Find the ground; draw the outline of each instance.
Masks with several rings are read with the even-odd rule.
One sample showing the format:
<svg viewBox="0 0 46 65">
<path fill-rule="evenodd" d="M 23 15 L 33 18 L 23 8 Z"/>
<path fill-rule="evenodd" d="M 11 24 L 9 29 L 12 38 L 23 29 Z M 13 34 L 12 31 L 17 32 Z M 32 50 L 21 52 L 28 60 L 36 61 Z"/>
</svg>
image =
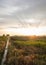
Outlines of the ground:
<svg viewBox="0 0 46 65">
<path fill-rule="evenodd" d="M 5 65 L 46 65 L 46 36 L 33 36 L 35 37 L 27 36 L 14 36 L 10 37 L 10 38 L 8 50 L 7 57 L 5 58 L 7 58 L 5 62 Z M 0 37 L 0 64 L 3 57 L 4 49 L 5 49 L 6 41 L 7 40 L 6 37 L 2 37 L 4 36 Z"/>
</svg>

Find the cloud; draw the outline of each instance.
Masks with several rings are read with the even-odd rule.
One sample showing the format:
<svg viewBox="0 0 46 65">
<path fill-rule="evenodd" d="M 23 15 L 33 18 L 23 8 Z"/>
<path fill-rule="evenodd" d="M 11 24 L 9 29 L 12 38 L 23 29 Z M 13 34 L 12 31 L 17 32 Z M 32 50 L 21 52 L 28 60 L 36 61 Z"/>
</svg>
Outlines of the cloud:
<svg viewBox="0 0 46 65">
<path fill-rule="evenodd" d="M 46 26 L 46 0 L 42 1 L 44 0 L 0 0 L 0 26 L 2 23 L 2 26 L 6 26 L 4 25 L 8 26 L 6 27 L 11 26 L 12 27 L 13 25 L 13 29 L 15 26 L 15 28 L 18 27 L 16 28 L 23 27 L 32 27 L 30 26 L 34 27 L 32 26 L 36 27 L 39 26 L 37 27 L 42 26 Z"/>
<path fill-rule="evenodd" d="M 5 18 L 0 18 L 0 20 L 3 20 Z"/>
</svg>

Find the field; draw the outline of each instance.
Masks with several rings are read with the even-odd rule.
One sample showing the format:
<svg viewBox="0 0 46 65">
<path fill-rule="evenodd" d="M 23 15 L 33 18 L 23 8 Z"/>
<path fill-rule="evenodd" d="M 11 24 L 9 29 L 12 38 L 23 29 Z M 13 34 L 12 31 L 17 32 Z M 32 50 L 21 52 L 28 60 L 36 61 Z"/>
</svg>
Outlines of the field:
<svg viewBox="0 0 46 65">
<path fill-rule="evenodd" d="M 0 65 L 1 65 L 1 61 L 3 57 L 5 47 L 6 43 L 6 39 L 8 39 L 4 36 L 0 36 Z"/>
<path fill-rule="evenodd" d="M 3 64 L 6 65 L 46 65 L 46 36 L 11 36 L 10 39 L 9 43 L 10 42 L 9 44 L 8 51 L 5 63 Z M 1 36 L 0 39 L 0 65 L 1 65 L 1 63 L 3 56 L 6 43 L 7 37 L 5 36 Z"/>
</svg>

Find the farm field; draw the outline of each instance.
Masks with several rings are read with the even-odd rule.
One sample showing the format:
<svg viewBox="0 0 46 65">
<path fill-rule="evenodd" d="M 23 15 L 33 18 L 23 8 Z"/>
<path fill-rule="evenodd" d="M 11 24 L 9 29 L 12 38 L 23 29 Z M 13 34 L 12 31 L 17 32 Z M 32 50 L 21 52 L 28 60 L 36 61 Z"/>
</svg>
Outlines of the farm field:
<svg viewBox="0 0 46 65">
<path fill-rule="evenodd" d="M 46 65 L 46 36 L 11 36 L 10 39 L 9 44 L 8 51 L 5 63 L 3 64 L 6 65 Z M 1 63 L 3 56 L 6 43 L 7 37 L 3 36 L 1 37 L 0 38 L 0 65 L 1 65 Z"/>
</svg>

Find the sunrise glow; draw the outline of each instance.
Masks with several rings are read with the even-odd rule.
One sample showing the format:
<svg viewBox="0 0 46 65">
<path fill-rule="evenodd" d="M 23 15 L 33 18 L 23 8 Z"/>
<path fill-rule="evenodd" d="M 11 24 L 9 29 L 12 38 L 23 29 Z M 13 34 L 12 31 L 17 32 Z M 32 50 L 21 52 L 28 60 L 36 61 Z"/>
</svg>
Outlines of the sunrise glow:
<svg viewBox="0 0 46 65">
<path fill-rule="evenodd" d="M 16 28 L 18 29 L 12 28 L 8 28 L 3 30 L 4 35 L 5 34 L 9 33 L 7 34 L 14 35 L 28 35 L 26 36 L 31 35 L 45 35 L 46 33 L 45 28 L 46 30 L 46 27 L 36 28 L 37 27 L 32 27 L 30 28 Z M 43 30 L 44 30 L 44 31 L 43 32 Z M 44 34 L 44 32 L 45 32 L 45 33 Z"/>
</svg>

